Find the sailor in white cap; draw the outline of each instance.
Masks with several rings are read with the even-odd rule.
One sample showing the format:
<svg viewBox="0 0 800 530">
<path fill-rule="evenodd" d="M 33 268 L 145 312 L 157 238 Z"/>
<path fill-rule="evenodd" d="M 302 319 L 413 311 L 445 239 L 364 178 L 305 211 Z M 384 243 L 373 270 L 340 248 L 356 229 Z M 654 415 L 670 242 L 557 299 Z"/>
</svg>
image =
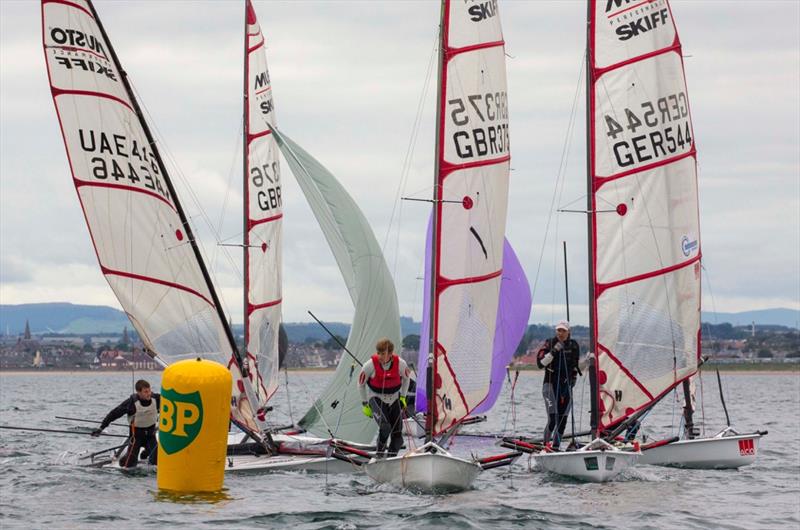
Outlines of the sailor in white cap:
<svg viewBox="0 0 800 530">
<path fill-rule="evenodd" d="M 562 320 L 555 326 L 556 336 L 545 341 L 537 354 L 537 366 L 544 370 L 543 394 L 548 418 L 548 422 L 544 432 L 544 443 L 548 446 L 552 441 L 552 448 L 558 450 L 566 426 L 566 422 L 572 405 L 572 390 L 580 370 L 579 366 L 580 348 L 577 342 L 570 337 L 570 327 L 569 322 Z"/>
</svg>

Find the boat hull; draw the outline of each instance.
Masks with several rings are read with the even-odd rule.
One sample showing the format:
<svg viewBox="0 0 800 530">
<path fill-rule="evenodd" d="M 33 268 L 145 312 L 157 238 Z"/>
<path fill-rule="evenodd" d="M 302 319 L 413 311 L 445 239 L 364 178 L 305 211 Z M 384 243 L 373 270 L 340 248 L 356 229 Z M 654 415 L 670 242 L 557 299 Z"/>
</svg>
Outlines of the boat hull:
<svg viewBox="0 0 800 530">
<path fill-rule="evenodd" d="M 612 480 L 624 470 L 636 464 L 642 453 L 616 450 L 587 450 L 585 451 L 540 453 L 535 456 L 536 461 L 545 471 L 589 482 L 604 482 Z"/>
<path fill-rule="evenodd" d="M 322 456 L 280 455 L 272 456 L 242 455 L 227 458 L 225 469 L 226 473 L 261 473 L 295 471 L 299 471 L 315 473 L 350 473 L 358 470 L 357 466 L 330 457 Z"/>
<path fill-rule="evenodd" d="M 482 469 L 477 463 L 442 453 L 416 452 L 401 456 L 372 461 L 362 466 L 369 477 L 379 483 L 386 483 L 424 493 L 445 493 L 465 490 L 470 488 L 475 479 Z"/>
<path fill-rule="evenodd" d="M 694 469 L 733 469 L 753 463 L 757 456 L 761 434 L 747 434 L 742 435 L 682 440 L 643 451 L 640 463 L 645 464 L 678 467 Z"/>
</svg>

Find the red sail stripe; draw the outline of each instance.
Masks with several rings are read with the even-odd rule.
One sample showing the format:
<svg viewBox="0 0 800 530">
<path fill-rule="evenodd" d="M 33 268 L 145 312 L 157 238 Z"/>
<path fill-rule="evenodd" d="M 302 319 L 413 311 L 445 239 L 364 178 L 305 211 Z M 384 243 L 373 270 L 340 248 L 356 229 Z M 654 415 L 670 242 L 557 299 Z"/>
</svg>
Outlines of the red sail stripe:
<svg viewBox="0 0 800 530">
<path fill-rule="evenodd" d="M 256 220 L 251 220 L 253 219 L 248 220 L 248 230 L 250 230 L 254 227 L 262 224 L 275 221 L 283 218 L 283 213 L 274 216 L 262 219 Z"/>
<path fill-rule="evenodd" d="M 248 136 L 248 144 L 257 139 L 268 135 L 272 133 L 272 129 L 268 129 L 264 131 L 259 133 L 252 134 L 248 133 L 247 138 Z"/>
<path fill-rule="evenodd" d="M 81 52 L 88 53 L 106 61 L 110 61 L 110 59 L 105 56 L 93 51 L 93 50 L 71 46 L 55 45 L 46 45 L 45 48 L 48 49 L 59 49 L 68 51 Z"/>
<path fill-rule="evenodd" d="M 455 279 L 451 279 L 441 276 L 437 282 L 437 291 L 441 292 L 450 287 L 457 285 L 471 284 L 484 282 L 499 277 L 502 273 L 502 269 L 485 275 Z"/>
<path fill-rule="evenodd" d="M 267 87 L 259 91 L 255 92 L 255 95 L 259 95 L 272 89 L 272 87 L 270 86 Z"/>
<path fill-rule="evenodd" d="M 117 102 L 127 107 L 130 111 L 136 113 L 128 102 L 118 97 L 108 94 L 100 92 L 81 90 L 63 89 L 55 87 L 51 83 L 51 92 L 54 98 L 64 95 L 95 97 L 112 100 Z"/>
<path fill-rule="evenodd" d="M 252 304 L 248 303 L 248 314 L 250 314 L 257 310 L 263 309 L 275 306 L 282 303 L 282 298 L 274 300 L 268 302 L 256 304 Z"/>
<path fill-rule="evenodd" d="M 634 382 L 645 395 L 652 400 L 653 398 L 652 394 L 630 371 L 610 350 L 598 342 L 597 348 L 602 351 L 609 356 L 609 358 L 613 360 L 615 364 L 617 364 L 620 370 L 624 372 L 629 379 Z"/>
<path fill-rule="evenodd" d="M 510 161 L 510 154 L 497 158 L 459 164 L 455 164 L 445 161 L 443 157 L 440 166 L 440 173 L 442 181 L 452 173 L 456 171 L 505 163 Z"/>
<path fill-rule="evenodd" d="M 691 150 L 680 155 L 677 155 L 667 159 L 642 166 L 606 177 L 596 176 L 593 180 L 594 191 L 596 192 L 606 183 L 634 174 L 648 171 L 674 163 L 689 157 L 696 157 L 696 150 L 693 140 L 693 145 Z"/>
<path fill-rule="evenodd" d="M 263 39 L 260 43 L 248 49 L 247 53 L 250 54 L 255 51 L 264 46 L 264 41 Z"/>
<path fill-rule="evenodd" d="M 43 0 L 42 5 L 49 4 L 49 3 L 65 5 L 65 6 L 72 7 L 81 11 L 88 15 L 88 16 L 94 20 L 92 13 L 82 6 L 66 0 Z"/>
<path fill-rule="evenodd" d="M 674 43 L 667 47 L 634 57 L 625 60 L 602 68 L 594 68 L 595 74 L 595 81 L 605 74 L 609 72 L 634 63 L 671 52 L 675 52 L 680 54 L 680 45 L 677 37 Z"/>
<path fill-rule="evenodd" d="M 76 189 L 86 186 L 93 187 L 110 188 L 119 189 L 127 191 L 145 194 L 161 201 L 168 205 L 171 209 L 177 213 L 177 211 L 173 204 L 165 198 L 157 193 L 136 187 L 132 186 L 103 182 L 86 181 L 75 178 L 73 179 Z"/>
<path fill-rule="evenodd" d="M 169 287 L 174 288 L 187 292 L 196 296 L 207 302 L 210 306 L 215 307 L 212 301 L 209 300 L 205 295 L 190 287 L 160 279 L 129 272 L 115 270 L 105 266 L 101 262 L 101 270 L 104 274 L 125 277 L 151 283 L 162 285 Z"/>
<path fill-rule="evenodd" d="M 476 44 L 458 48 L 446 48 L 446 62 L 456 56 L 461 54 L 484 49 L 504 46 L 504 41 L 495 41 Z"/>
<path fill-rule="evenodd" d="M 637 8 L 642 6 L 642 5 L 651 3 L 657 0 L 645 0 L 641 2 L 628 7 L 617 12 L 607 15 L 607 18 L 613 18 L 621 14 L 626 12 Z"/>
<path fill-rule="evenodd" d="M 701 254 L 699 251 L 697 256 L 683 262 L 667 267 L 646 273 L 607 283 L 596 283 L 596 291 L 595 295 L 598 299 L 605 290 L 623 285 L 632 283 L 659 276 L 667 274 L 671 272 L 685 268 L 697 262 L 701 259 Z"/>
</svg>

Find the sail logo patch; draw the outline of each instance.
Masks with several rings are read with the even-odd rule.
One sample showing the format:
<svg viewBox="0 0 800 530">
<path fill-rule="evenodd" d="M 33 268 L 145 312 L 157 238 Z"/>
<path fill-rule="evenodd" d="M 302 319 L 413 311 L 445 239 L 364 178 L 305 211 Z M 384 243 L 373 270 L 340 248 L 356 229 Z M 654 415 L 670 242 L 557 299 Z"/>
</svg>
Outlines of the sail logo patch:
<svg viewBox="0 0 800 530">
<path fill-rule="evenodd" d="M 496 0 L 490 0 L 479 3 L 479 4 L 470 6 L 467 11 L 471 15 L 470 20 L 474 22 L 480 22 L 489 18 L 496 16 L 497 12 L 497 5 Z"/>
<path fill-rule="evenodd" d="M 203 419 L 203 409 L 201 396 L 199 391 L 183 394 L 171 389 L 162 389 L 161 398 L 161 406 L 159 420 L 159 442 L 167 454 L 174 454 L 188 447 L 197 437 L 202 427 Z"/>
<path fill-rule="evenodd" d="M 54 27 L 50 29 L 50 36 L 55 43 L 62 46 L 67 46 L 76 48 L 92 52 L 101 57 L 108 60 L 101 41 L 93 35 L 87 34 L 79 30 Z"/>
<path fill-rule="evenodd" d="M 754 439 L 743 439 L 738 441 L 740 456 L 756 456 L 756 451 L 754 441 Z"/>
<path fill-rule="evenodd" d="M 669 11 L 663 1 L 653 0 L 642 2 L 638 0 L 607 0 L 605 11 L 611 25 L 616 25 L 615 32 L 621 42 L 667 25 L 669 17 Z"/>
<path fill-rule="evenodd" d="M 697 249 L 698 245 L 698 241 L 695 239 L 691 240 L 688 236 L 684 235 L 681 241 L 681 248 L 684 256 L 688 257 Z"/>
</svg>

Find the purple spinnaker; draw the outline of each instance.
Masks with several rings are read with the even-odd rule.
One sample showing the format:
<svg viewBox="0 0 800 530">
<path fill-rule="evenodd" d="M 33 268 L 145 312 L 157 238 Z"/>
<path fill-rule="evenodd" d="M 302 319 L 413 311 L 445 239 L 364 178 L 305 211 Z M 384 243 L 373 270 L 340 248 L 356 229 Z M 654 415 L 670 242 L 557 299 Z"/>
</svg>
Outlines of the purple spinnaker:
<svg viewBox="0 0 800 530">
<path fill-rule="evenodd" d="M 478 414 L 490 410 L 496 401 L 506 376 L 506 367 L 510 362 L 526 330 L 532 305 L 530 288 L 527 278 L 519 261 L 507 238 L 504 242 L 503 269 L 493 349 L 491 379 L 490 389 L 486 397 L 470 414 Z M 421 335 L 417 370 L 416 411 L 427 412 L 426 377 L 426 370 L 430 336 L 430 294 L 431 226 L 429 222 L 426 243 L 425 270 L 423 313 L 420 331 Z"/>
</svg>

